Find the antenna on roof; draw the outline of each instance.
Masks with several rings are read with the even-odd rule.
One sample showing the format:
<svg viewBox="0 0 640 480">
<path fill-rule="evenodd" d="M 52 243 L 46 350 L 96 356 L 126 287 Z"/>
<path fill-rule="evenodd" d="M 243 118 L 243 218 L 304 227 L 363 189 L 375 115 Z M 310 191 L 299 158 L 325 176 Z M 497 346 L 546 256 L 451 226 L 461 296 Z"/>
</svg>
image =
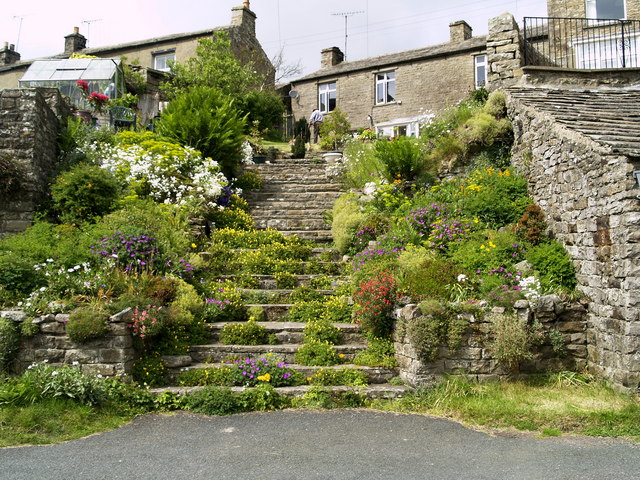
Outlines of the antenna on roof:
<svg viewBox="0 0 640 480">
<path fill-rule="evenodd" d="M 348 17 L 358 14 L 364 13 L 364 11 L 354 11 L 350 12 L 333 13 L 330 15 L 339 16 L 344 16 L 345 22 L 345 39 L 344 58 L 345 62 L 347 59 L 347 47 L 348 31 L 347 27 L 348 23 Z"/>
<path fill-rule="evenodd" d="M 88 27 L 87 30 L 87 46 L 90 42 L 90 33 L 91 23 L 102 21 L 102 19 L 94 19 L 90 20 L 82 20 L 82 23 L 86 23 Z"/>
<path fill-rule="evenodd" d="M 24 19 L 26 15 L 17 15 L 12 17 L 15 21 L 15 19 L 19 19 L 19 23 L 18 34 L 15 49 L 17 51 L 19 51 L 19 44 L 23 19 Z"/>
</svg>

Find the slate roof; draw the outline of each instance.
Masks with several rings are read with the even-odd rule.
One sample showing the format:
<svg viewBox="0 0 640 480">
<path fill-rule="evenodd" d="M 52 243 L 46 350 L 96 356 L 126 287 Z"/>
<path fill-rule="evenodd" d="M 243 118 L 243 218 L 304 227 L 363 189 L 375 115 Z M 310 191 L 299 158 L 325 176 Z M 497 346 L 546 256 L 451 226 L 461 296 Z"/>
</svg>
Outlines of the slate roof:
<svg viewBox="0 0 640 480">
<path fill-rule="evenodd" d="M 603 145 L 609 146 L 614 153 L 640 158 L 640 89 L 630 88 L 604 88 L 596 90 L 529 87 L 511 87 L 507 93 L 515 100 L 553 117 L 555 121 L 567 128 L 580 133 Z"/>
<path fill-rule="evenodd" d="M 291 83 L 295 83 L 307 81 L 330 76 L 336 76 L 347 73 L 363 70 L 369 70 L 377 68 L 383 68 L 404 63 L 410 63 L 440 56 L 446 56 L 458 53 L 463 53 L 469 51 L 481 51 L 486 49 L 486 36 L 477 36 L 462 42 L 452 43 L 447 43 L 411 50 L 399 52 L 353 61 L 346 61 L 330 67 L 324 68 L 300 78 Z"/>
</svg>

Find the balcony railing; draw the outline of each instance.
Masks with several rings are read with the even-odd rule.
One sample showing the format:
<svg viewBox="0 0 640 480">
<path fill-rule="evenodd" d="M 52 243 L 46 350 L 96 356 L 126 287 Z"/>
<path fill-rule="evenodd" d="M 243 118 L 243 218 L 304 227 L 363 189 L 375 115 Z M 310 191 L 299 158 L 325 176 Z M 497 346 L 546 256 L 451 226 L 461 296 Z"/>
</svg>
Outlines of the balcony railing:
<svg viewBox="0 0 640 480">
<path fill-rule="evenodd" d="M 640 21 L 636 20 L 533 17 L 524 17 L 524 58 L 525 66 L 549 66 L 570 69 L 640 68 Z"/>
</svg>

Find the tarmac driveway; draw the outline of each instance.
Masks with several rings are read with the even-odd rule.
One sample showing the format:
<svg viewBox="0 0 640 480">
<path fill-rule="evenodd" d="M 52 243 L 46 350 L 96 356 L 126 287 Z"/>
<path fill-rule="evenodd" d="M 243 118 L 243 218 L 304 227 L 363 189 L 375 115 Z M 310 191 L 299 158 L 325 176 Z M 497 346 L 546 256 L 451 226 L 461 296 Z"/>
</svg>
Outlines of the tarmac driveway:
<svg viewBox="0 0 640 480">
<path fill-rule="evenodd" d="M 138 479 L 278 479 L 402 479 L 519 479 L 640 479 L 640 445 L 625 441 L 569 437 L 539 439 L 514 435 L 493 436 L 471 430 L 451 421 L 419 415 L 406 415 L 364 410 L 311 411 L 286 410 L 274 412 L 212 417 L 183 413 L 172 415 L 146 415 L 119 429 L 59 445 L 23 447 L 0 449 L 0 478 L 13 480 Z"/>
</svg>

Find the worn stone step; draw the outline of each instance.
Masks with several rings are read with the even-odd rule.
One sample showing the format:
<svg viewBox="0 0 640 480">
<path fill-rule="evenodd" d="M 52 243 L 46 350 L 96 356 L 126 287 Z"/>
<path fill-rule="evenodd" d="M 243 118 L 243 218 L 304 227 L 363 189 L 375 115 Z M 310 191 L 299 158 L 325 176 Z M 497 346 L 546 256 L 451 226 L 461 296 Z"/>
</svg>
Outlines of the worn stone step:
<svg viewBox="0 0 640 480">
<path fill-rule="evenodd" d="M 286 366 L 301 373 L 306 377 L 312 377 L 317 374 L 319 370 L 339 370 L 346 368 L 357 370 L 365 374 L 368 380 L 369 384 L 383 384 L 387 382 L 398 375 L 398 368 L 361 366 L 353 364 L 343 364 L 331 366 L 306 366 L 295 364 L 287 364 Z M 186 367 L 170 369 L 168 376 L 168 382 L 174 383 L 180 373 L 189 370 L 221 367 L 228 364 L 223 363 L 198 363 Z"/>
<path fill-rule="evenodd" d="M 279 344 L 302 344 L 304 339 L 304 329 L 307 324 L 303 322 L 292 322 L 275 321 L 271 322 L 256 322 L 275 335 Z M 358 325 L 351 323 L 335 323 L 331 324 L 342 331 L 342 336 L 340 340 L 340 344 L 366 344 L 366 340 L 358 330 Z M 208 324 L 211 334 L 212 341 L 217 342 L 221 332 L 225 325 L 235 322 L 217 322 Z"/>
<path fill-rule="evenodd" d="M 230 356 L 242 356 L 251 357 L 260 356 L 270 353 L 276 354 L 282 357 L 283 361 L 290 363 L 295 363 L 295 354 L 302 344 L 253 345 L 232 345 L 210 344 L 206 345 L 192 345 L 189 354 L 192 358 L 194 362 L 201 362 L 214 363 L 226 361 Z M 350 362 L 354 357 L 357 352 L 363 350 L 367 347 L 366 343 L 354 344 L 338 345 L 334 346 L 337 353 L 342 356 L 345 362 Z"/>
<path fill-rule="evenodd" d="M 260 218 L 264 217 L 287 218 L 321 218 L 327 212 L 331 210 L 329 206 L 318 208 L 306 208 L 303 206 L 298 205 L 298 209 L 284 209 L 277 203 L 270 204 L 266 203 L 259 205 L 255 205 L 251 207 L 250 212 L 252 216 Z"/>
<path fill-rule="evenodd" d="M 322 278 L 326 278 L 331 281 L 331 287 L 333 288 L 347 281 L 347 277 L 341 276 L 327 276 L 319 274 L 312 275 L 295 275 L 296 279 L 296 286 L 308 286 L 315 279 Z M 257 282 L 257 287 L 264 290 L 277 289 L 276 281 L 274 275 L 251 275 Z M 217 277 L 217 279 L 234 281 L 238 279 L 238 275 L 223 275 Z"/>
<path fill-rule="evenodd" d="M 303 240 L 312 241 L 318 243 L 329 243 L 333 242 L 333 238 L 330 229 L 322 229 L 314 230 L 308 229 L 310 230 L 291 230 L 281 231 L 282 234 L 289 236 L 297 236 Z"/>
<path fill-rule="evenodd" d="M 251 207 L 254 203 L 258 203 L 266 201 L 285 202 L 291 202 L 298 203 L 298 207 L 303 202 L 316 202 L 319 204 L 330 204 L 332 205 L 336 198 L 340 195 L 339 191 L 323 191 L 310 192 L 304 189 L 297 191 L 267 192 L 253 192 L 251 196 L 248 195 L 245 197 Z"/>
<path fill-rule="evenodd" d="M 278 289 L 280 288 L 270 289 L 243 288 L 239 289 L 243 299 L 263 299 L 267 300 L 263 303 L 290 303 L 289 300 L 295 289 Z M 335 294 L 335 291 L 331 289 L 315 289 L 316 292 L 324 296 L 330 296 Z"/>
<path fill-rule="evenodd" d="M 335 393 L 356 392 L 370 399 L 392 399 L 401 398 L 414 389 L 405 385 L 375 384 L 364 387 L 351 387 L 345 386 L 323 387 L 328 391 Z M 157 395 L 167 392 L 182 396 L 202 389 L 205 387 L 166 387 L 160 388 L 150 389 L 150 392 Z M 276 388 L 279 394 L 291 397 L 301 397 L 314 387 L 308 386 L 297 386 L 293 387 L 280 387 Z M 231 387 L 232 391 L 239 393 L 247 389 L 249 387 Z"/>
<path fill-rule="evenodd" d="M 280 231 L 315 230 L 320 230 L 324 228 L 330 231 L 323 219 L 305 218 L 300 217 L 296 218 L 289 218 L 286 217 L 282 218 L 254 218 L 254 223 L 256 227 L 261 229 L 270 228 Z"/>
</svg>

